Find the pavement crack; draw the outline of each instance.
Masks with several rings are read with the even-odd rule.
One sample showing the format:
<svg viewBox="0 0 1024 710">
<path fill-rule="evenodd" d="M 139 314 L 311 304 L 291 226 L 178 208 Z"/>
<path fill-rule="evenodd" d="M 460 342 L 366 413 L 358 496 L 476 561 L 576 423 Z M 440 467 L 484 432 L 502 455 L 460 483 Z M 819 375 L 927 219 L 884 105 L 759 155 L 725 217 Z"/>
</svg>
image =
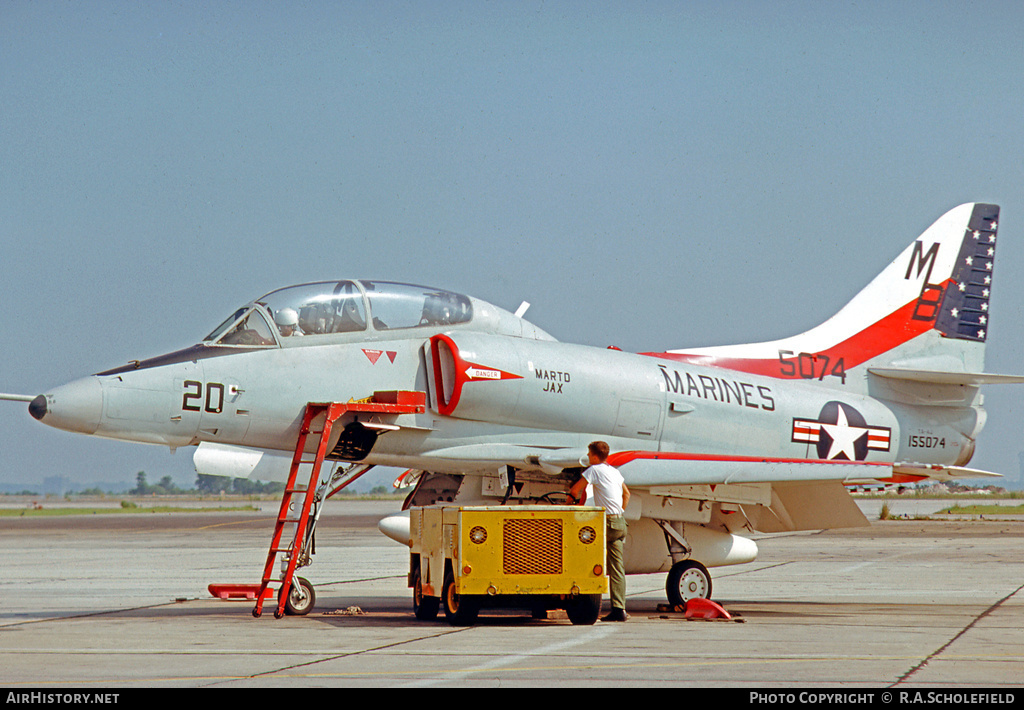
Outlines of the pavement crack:
<svg viewBox="0 0 1024 710">
<path fill-rule="evenodd" d="M 942 646 L 933 652 L 919 663 L 910 669 L 889 687 L 894 687 L 909 680 L 916 672 L 923 668 L 932 660 L 938 657 L 982 620 L 988 616 L 1010 599 L 1024 589 L 1024 583 L 1010 593 L 990 606 L 973 619 L 973 620 Z"/>
<path fill-rule="evenodd" d="M 435 634 L 430 634 L 365 649 L 328 656 L 250 675 L 245 677 L 252 679 L 273 675 L 315 665 L 322 663 L 386 650 L 421 641 L 464 632 L 470 629 L 468 627 L 448 630 Z"/>
</svg>

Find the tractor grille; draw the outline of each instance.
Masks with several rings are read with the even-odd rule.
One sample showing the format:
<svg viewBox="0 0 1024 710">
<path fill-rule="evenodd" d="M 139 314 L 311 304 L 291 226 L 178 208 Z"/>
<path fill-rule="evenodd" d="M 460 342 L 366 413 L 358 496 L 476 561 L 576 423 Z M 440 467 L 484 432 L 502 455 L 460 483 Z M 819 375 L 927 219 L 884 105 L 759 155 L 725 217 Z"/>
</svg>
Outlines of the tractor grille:
<svg viewBox="0 0 1024 710">
<path fill-rule="evenodd" d="M 503 524 L 504 547 L 503 552 L 503 570 L 505 574 L 515 575 L 546 574 L 562 574 L 562 521 L 558 519 L 506 519 Z"/>
</svg>

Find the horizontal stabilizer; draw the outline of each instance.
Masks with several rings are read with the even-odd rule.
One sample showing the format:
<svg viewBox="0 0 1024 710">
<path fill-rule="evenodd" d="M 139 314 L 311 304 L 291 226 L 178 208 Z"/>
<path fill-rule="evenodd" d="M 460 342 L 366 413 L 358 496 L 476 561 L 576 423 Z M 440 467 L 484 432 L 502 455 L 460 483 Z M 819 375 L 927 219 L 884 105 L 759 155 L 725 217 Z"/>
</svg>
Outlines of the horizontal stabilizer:
<svg viewBox="0 0 1024 710">
<path fill-rule="evenodd" d="M 894 368 L 869 368 L 868 372 L 874 375 L 885 378 L 934 384 L 955 385 L 1009 384 L 1024 383 L 1024 376 L 984 373 L 972 373 Z"/>
</svg>

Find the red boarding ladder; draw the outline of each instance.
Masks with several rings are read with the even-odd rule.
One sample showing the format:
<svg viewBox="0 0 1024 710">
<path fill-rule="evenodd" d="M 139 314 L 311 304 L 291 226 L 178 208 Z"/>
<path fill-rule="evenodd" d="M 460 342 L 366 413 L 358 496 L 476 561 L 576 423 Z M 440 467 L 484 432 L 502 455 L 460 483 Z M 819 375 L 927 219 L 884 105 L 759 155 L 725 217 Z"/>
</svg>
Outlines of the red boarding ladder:
<svg viewBox="0 0 1024 710">
<path fill-rule="evenodd" d="M 252 612 L 254 617 L 261 617 L 264 599 L 268 596 L 268 588 L 273 579 L 274 569 L 278 554 L 286 553 L 288 563 L 280 583 L 278 606 L 274 614 L 277 619 L 283 617 L 295 571 L 302 557 L 306 557 L 305 542 L 312 504 L 320 492 L 319 488 L 338 483 L 324 498 L 329 497 L 358 478 L 370 466 L 359 466 L 349 470 L 341 478 L 318 486 L 320 473 L 334 424 L 346 413 L 393 414 L 425 412 L 425 392 L 388 391 L 374 393 L 374 397 L 358 402 L 307 403 L 261 581 L 255 592 L 256 604 Z M 319 435 L 315 458 L 311 461 L 305 459 L 306 442 L 310 434 Z M 300 465 L 312 465 L 308 484 L 304 489 L 296 486 Z M 291 515 L 293 499 L 297 493 L 305 493 L 298 516 Z M 319 431 L 312 430 L 312 423 L 322 414 L 326 414 L 323 429 Z M 283 543 L 284 531 L 288 524 L 296 525 L 292 539 Z"/>
</svg>

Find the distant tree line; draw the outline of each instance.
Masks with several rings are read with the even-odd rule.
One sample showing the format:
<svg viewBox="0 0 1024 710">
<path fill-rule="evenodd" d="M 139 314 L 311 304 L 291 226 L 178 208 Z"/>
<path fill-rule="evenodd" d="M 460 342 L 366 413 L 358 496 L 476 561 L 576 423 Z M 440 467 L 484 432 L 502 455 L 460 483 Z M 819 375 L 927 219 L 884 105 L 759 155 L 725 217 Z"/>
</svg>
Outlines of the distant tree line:
<svg viewBox="0 0 1024 710">
<path fill-rule="evenodd" d="M 201 493 L 211 494 L 230 493 L 247 495 L 258 494 L 275 494 L 283 492 L 286 484 L 279 482 L 260 482 L 247 479 L 197 474 L 196 489 Z"/>
<path fill-rule="evenodd" d="M 136 477 L 136 486 L 128 492 L 134 495 L 161 495 L 182 494 L 196 492 L 214 495 L 222 493 L 228 493 L 248 495 L 257 494 L 275 494 L 284 491 L 284 484 L 277 482 L 261 482 L 244 479 L 198 474 L 195 488 L 190 490 L 181 488 L 175 484 L 169 475 L 162 477 L 157 484 L 148 484 L 145 471 L 139 471 Z"/>
</svg>

